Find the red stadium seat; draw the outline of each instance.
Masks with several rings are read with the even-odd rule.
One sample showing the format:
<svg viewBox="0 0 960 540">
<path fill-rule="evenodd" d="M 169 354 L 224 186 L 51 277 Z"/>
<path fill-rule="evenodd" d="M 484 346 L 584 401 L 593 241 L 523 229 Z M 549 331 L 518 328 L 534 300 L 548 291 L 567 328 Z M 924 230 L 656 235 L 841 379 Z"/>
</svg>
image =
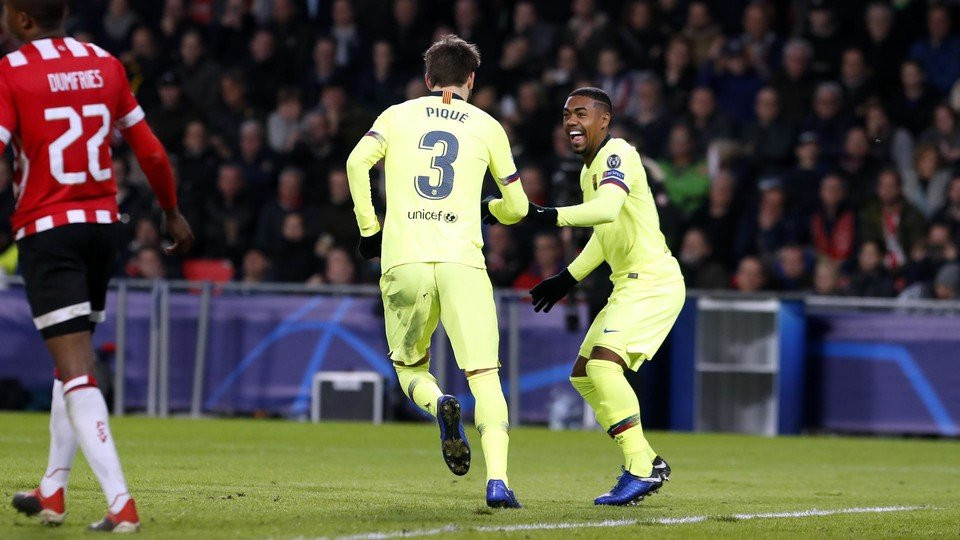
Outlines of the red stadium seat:
<svg viewBox="0 0 960 540">
<path fill-rule="evenodd" d="M 182 269 L 183 273 L 185 279 L 191 281 L 210 281 L 216 283 L 221 283 L 231 281 L 235 274 L 235 270 L 231 262 L 226 259 L 191 259 L 184 261 Z"/>
</svg>

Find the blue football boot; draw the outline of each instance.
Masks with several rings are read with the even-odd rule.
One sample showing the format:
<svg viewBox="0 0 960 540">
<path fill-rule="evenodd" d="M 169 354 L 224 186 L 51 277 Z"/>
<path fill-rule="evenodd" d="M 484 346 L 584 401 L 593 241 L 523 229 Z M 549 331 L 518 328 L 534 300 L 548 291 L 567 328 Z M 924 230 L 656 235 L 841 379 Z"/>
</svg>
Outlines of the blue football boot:
<svg viewBox="0 0 960 540">
<path fill-rule="evenodd" d="M 489 508 L 523 508 L 516 498 L 513 490 L 509 489 L 502 480 L 490 480 L 487 485 L 486 501 Z"/>
<path fill-rule="evenodd" d="M 650 477 L 642 478 L 634 475 L 622 468 L 622 473 L 616 485 L 608 492 L 594 499 L 595 505 L 633 506 L 637 504 L 646 496 L 654 493 L 662 487 L 663 480 L 656 470 L 652 470 Z"/>
<path fill-rule="evenodd" d="M 471 452 L 461 419 L 461 408 L 457 399 L 450 395 L 444 395 L 437 399 L 437 419 L 439 424 L 443 458 L 448 467 L 455 475 L 462 476 L 469 472 Z"/>
</svg>

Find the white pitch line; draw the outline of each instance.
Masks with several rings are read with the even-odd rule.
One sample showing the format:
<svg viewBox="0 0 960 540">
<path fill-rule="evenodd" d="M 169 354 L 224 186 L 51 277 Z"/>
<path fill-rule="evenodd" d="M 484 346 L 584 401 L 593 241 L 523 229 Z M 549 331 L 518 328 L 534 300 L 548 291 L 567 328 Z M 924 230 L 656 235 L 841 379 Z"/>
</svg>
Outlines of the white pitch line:
<svg viewBox="0 0 960 540">
<path fill-rule="evenodd" d="M 584 522 L 537 523 L 495 526 L 462 527 L 452 524 L 432 529 L 408 530 L 389 532 L 376 532 L 337 537 L 337 540 L 387 540 L 397 538 L 406 538 L 436 536 L 446 533 L 465 532 L 512 532 L 542 530 L 561 530 L 587 528 L 611 528 L 638 525 L 677 525 L 699 523 L 712 519 L 729 520 L 742 520 L 813 517 L 847 514 L 882 513 L 913 511 L 929 508 L 924 506 L 888 506 L 886 507 L 859 507 L 828 510 L 812 509 L 803 511 L 745 514 L 736 514 L 728 516 L 692 516 L 649 519 L 631 519 Z M 317 540 L 329 540 L 325 537 Z"/>
</svg>

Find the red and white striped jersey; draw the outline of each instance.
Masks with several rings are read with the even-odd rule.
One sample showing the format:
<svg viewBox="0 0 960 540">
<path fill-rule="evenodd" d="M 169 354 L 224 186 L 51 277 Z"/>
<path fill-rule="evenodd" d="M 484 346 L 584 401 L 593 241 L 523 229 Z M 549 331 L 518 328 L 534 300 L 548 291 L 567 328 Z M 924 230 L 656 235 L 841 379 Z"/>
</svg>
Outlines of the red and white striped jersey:
<svg viewBox="0 0 960 540">
<path fill-rule="evenodd" d="M 11 221 L 16 239 L 70 223 L 114 223 L 117 219 L 116 186 L 112 171 L 110 137 L 113 128 L 126 129 L 143 120 L 145 115 L 131 92 L 124 67 L 118 60 L 96 45 L 83 43 L 71 38 L 37 39 L 0 60 L 0 140 L 4 145 L 13 144 L 15 154 L 14 185 L 16 208 Z"/>
</svg>

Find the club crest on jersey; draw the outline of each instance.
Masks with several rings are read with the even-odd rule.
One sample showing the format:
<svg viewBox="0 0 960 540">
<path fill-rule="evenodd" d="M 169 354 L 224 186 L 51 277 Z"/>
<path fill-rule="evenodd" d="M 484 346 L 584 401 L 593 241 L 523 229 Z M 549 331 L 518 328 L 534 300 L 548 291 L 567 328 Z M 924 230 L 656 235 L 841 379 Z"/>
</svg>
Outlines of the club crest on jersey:
<svg viewBox="0 0 960 540">
<path fill-rule="evenodd" d="M 607 164 L 608 168 L 613 169 L 618 169 L 621 164 L 621 158 L 615 154 L 611 154 L 607 159 Z"/>
</svg>

